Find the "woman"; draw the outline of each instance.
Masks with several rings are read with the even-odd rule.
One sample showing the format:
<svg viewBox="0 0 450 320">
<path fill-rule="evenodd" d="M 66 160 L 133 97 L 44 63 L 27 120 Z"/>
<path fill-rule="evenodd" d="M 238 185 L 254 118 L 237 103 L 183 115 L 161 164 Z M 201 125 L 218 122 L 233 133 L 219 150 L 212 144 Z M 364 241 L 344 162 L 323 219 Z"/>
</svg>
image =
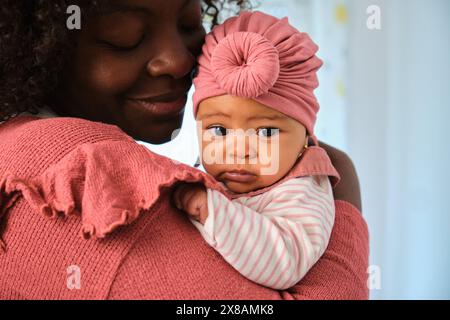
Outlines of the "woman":
<svg viewBox="0 0 450 320">
<path fill-rule="evenodd" d="M 132 298 L 169 299 L 308 299 L 367 298 L 366 273 L 368 254 L 367 228 L 360 214 L 359 186 L 353 166 L 346 155 L 325 145 L 343 180 L 334 191 L 336 202 L 336 222 L 329 246 L 324 256 L 298 286 L 285 291 L 276 291 L 261 287 L 240 276 L 203 242 L 184 216 L 179 214 L 169 203 L 171 187 L 179 180 L 204 183 L 215 188 L 214 182 L 204 175 L 151 154 L 135 143 L 132 138 L 156 144 L 168 141 L 173 131 L 180 127 L 195 60 L 200 51 L 205 33 L 202 24 L 202 11 L 215 22 L 223 2 L 219 1 L 182 0 L 60 1 L 8 1 L 0 10 L 0 71 L 3 75 L 0 91 L 0 119 L 6 120 L 0 127 L 0 215 L 3 251 L 0 255 L 0 298 L 53 299 L 128 299 Z M 74 3 L 82 7 L 82 27 L 80 31 L 67 31 L 65 8 Z M 20 114 L 26 111 L 37 112 L 41 109 L 49 109 L 61 117 L 46 120 Z M 245 7 L 245 1 L 235 0 L 239 6 Z M 80 228 L 84 236 L 90 240 L 79 237 Z"/>
</svg>

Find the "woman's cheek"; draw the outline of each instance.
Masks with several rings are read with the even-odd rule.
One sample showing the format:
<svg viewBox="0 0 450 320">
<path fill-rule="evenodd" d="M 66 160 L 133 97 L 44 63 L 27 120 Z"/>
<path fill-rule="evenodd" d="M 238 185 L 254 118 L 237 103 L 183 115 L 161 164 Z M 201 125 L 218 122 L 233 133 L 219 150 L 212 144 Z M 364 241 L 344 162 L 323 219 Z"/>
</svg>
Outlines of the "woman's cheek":
<svg viewBox="0 0 450 320">
<path fill-rule="evenodd" d="M 143 67 L 139 65 L 132 59 L 120 59 L 116 57 L 110 57 L 105 54 L 100 58 L 91 60 L 91 66 L 85 69 L 89 71 L 86 74 L 86 82 L 89 83 L 91 88 L 96 91 L 108 94 L 119 94 L 128 91 L 137 82 L 142 71 Z"/>
</svg>

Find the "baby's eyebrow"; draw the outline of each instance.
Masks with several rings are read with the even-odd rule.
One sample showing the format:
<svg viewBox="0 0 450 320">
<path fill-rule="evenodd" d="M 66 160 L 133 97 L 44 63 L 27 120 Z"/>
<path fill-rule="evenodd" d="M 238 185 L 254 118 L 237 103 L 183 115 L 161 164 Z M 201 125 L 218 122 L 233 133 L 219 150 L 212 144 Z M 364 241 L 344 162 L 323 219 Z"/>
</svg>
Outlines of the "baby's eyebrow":
<svg viewBox="0 0 450 320">
<path fill-rule="evenodd" d="M 254 116 L 247 118 L 248 121 L 257 120 L 281 120 L 286 118 L 286 116 L 282 115 L 260 115 L 258 116 Z"/>
<path fill-rule="evenodd" d="M 247 121 L 262 120 L 282 120 L 286 118 L 286 116 L 282 115 L 259 115 L 257 116 L 252 116 L 246 119 Z M 216 112 L 212 113 L 206 114 L 198 118 L 201 120 L 203 120 L 214 117 L 223 116 L 221 117 L 231 118 L 232 116 L 223 112 Z"/>
<path fill-rule="evenodd" d="M 212 113 L 206 114 L 200 117 L 199 119 L 201 119 L 201 120 L 213 117 L 221 116 L 229 118 L 231 118 L 231 115 L 221 112 L 216 112 Z"/>
</svg>

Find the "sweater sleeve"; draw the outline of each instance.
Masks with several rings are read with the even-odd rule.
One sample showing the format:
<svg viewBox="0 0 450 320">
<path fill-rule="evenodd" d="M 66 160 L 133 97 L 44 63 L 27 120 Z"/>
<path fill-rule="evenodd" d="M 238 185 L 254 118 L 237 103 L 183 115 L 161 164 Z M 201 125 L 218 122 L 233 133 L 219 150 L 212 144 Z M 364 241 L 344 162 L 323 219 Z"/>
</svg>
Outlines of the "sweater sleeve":
<svg viewBox="0 0 450 320">
<path fill-rule="evenodd" d="M 328 177 L 322 176 L 317 183 L 313 177 L 308 177 L 292 179 L 261 196 L 256 196 L 241 204 L 239 200 L 230 200 L 217 191 L 208 189 L 208 210 L 209 214 L 204 225 L 194 220 L 191 220 L 209 244 L 215 248 L 224 258 L 230 264 L 243 275 L 252 281 L 271 288 L 280 290 L 290 288 L 300 281 L 308 271 L 317 261 L 326 249 L 334 220 L 334 204 L 331 186 Z"/>
</svg>

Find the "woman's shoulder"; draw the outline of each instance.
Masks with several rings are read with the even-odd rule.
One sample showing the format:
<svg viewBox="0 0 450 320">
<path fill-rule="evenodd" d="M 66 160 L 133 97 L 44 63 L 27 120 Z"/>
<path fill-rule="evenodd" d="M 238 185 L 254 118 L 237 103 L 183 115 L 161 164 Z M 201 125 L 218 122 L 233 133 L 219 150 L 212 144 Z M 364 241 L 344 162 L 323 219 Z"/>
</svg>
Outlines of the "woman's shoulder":
<svg viewBox="0 0 450 320">
<path fill-rule="evenodd" d="M 16 171 L 18 166 L 22 167 L 27 165 L 33 168 L 33 173 L 37 174 L 53 163 L 57 162 L 73 150 L 84 144 L 93 144 L 101 142 L 114 141 L 134 141 L 131 137 L 126 134 L 117 126 L 76 118 L 64 117 L 44 118 L 28 115 L 24 115 L 12 119 L 0 125 L 0 148 L 2 152 L 0 156 L 0 163 L 6 166 L 3 170 Z"/>
<path fill-rule="evenodd" d="M 100 122 L 96 122 L 80 118 L 64 117 L 57 117 L 43 118 L 32 115 L 24 115 L 12 119 L 0 125 L 0 135 L 9 135 L 17 139 L 25 137 L 31 141 L 37 140 L 42 141 L 46 141 L 51 140 L 55 141 L 69 139 L 68 143 L 77 143 L 78 141 L 87 142 L 109 139 L 132 140 L 132 138 L 127 135 L 117 126 Z"/>
</svg>

